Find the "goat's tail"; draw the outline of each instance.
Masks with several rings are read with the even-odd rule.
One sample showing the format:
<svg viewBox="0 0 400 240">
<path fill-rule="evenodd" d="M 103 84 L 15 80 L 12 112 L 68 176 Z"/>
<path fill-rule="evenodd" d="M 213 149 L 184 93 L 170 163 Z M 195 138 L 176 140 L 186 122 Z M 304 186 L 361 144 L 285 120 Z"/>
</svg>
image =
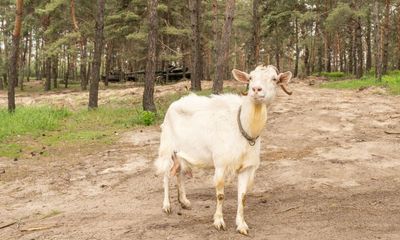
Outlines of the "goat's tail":
<svg viewBox="0 0 400 240">
<path fill-rule="evenodd" d="M 154 165 L 156 169 L 156 173 L 158 174 L 162 174 L 166 172 L 170 171 L 173 165 L 173 159 L 174 149 L 172 146 L 171 136 L 171 132 L 170 128 L 167 123 L 166 125 L 164 122 L 161 126 L 162 129 L 160 139 L 160 145 L 159 149 L 158 158 L 155 160 Z"/>
<path fill-rule="evenodd" d="M 172 156 L 173 152 L 164 154 L 161 154 L 161 150 L 160 153 L 157 159 L 155 160 L 154 165 L 156 169 L 156 173 L 158 174 L 162 174 L 167 172 L 171 169 L 173 165 L 173 161 Z"/>
</svg>

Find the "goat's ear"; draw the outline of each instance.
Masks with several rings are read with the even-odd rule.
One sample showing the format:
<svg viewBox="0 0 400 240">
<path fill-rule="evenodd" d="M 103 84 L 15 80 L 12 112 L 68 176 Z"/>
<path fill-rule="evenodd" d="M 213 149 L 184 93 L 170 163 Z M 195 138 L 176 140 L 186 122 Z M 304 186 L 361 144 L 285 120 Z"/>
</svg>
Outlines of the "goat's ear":
<svg viewBox="0 0 400 240">
<path fill-rule="evenodd" d="M 282 73 L 279 74 L 277 78 L 278 78 L 277 83 L 282 89 L 286 94 L 291 95 L 292 95 L 292 92 L 287 90 L 286 87 L 289 82 L 290 81 L 292 77 L 292 73 L 289 71 Z"/>
<path fill-rule="evenodd" d="M 290 71 L 286 71 L 288 72 L 281 73 L 278 75 L 278 79 L 277 83 L 280 85 L 284 85 L 288 84 L 292 77 L 292 73 Z"/>
<path fill-rule="evenodd" d="M 233 75 L 236 80 L 241 82 L 244 83 L 249 83 L 250 75 L 248 73 L 240 71 L 241 70 L 233 69 L 232 72 Z"/>
</svg>

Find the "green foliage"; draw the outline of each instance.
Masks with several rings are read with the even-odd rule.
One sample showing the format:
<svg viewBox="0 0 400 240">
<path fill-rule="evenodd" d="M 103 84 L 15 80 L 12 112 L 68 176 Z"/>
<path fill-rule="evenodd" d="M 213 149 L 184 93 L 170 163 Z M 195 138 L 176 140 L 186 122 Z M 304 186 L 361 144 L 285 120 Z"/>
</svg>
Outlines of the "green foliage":
<svg viewBox="0 0 400 240">
<path fill-rule="evenodd" d="M 71 114 L 67 109 L 63 108 L 39 107 L 21 107 L 16 109 L 15 113 L 11 114 L 5 109 L 0 109 L 0 142 L 4 140 L 5 138 L 28 133 L 31 134 L 36 135 L 40 134 L 44 131 L 54 130 L 61 126 L 61 120 L 67 117 Z"/>
<path fill-rule="evenodd" d="M 157 7 L 157 11 L 161 13 L 165 13 L 168 12 L 168 6 L 162 3 L 159 3 Z"/>
<path fill-rule="evenodd" d="M 166 26 L 160 31 L 163 33 L 167 35 L 176 36 L 185 36 L 189 35 L 191 31 L 188 29 L 179 29 L 173 26 Z"/>
<path fill-rule="evenodd" d="M 146 111 L 141 111 L 134 120 L 135 123 L 147 126 L 152 125 L 156 120 L 156 114 L 154 112 Z"/>
<path fill-rule="evenodd" d="M 147 33 L 145 32 L 136 32 L 132 33 L 126 36 L 126 39 L 130 40 L 139 41 L 146 41 L 147 37 Z"/>
<path fill-rule="evenodd" d="M 337 29 L 339 26 L 343 26 L 347 24 L 350 18 L 353 17 L 354 13 L 352 9 L 350 7 L 348 3 L 338 3 L 338 4 L 329 14 L 327 18 L 325 23 L 327 28 L 332 31 L 333 30 Z"/>
<path fill-rule="evenodd" d="M 343 72 L 322 72 L 318 75 L 326 77 L 333 79 L 342 78 L 349 76 L 345 73 Z M 312 75 L 316 75 L 318 74 L 314 74 Z"/>
<path fill-rule="evenodd" d="M 391 94 L 400 95 L 400 71 L 392 71 L 382 77 L 382 81 L 377 81 L 374 76 L 369 74 L 365 76 L 361 79 L 338 81 L 330 82 L 321 84 L 321 87 L 325 88 L 340 89 L 357 89 L 374 86 L 387 88 Z"/>
<path fill-rule="evenodd" d="M 67 0 L 51 0 L 51 1 L 47 3 L 44 7 L 45 8 L 37 8 L 36 11 L 37 13 L 42 15 L 43 14 L 48 14 L 54 11 L 55 9 L 64 4 L 66 4 Z"/>
</svg>

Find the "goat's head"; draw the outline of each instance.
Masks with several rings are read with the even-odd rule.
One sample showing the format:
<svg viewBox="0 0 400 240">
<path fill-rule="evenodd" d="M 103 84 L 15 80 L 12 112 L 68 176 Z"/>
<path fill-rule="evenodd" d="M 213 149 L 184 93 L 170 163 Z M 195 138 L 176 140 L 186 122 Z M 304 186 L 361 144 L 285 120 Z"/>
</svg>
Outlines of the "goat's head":
<svg viewBox="0 0 400 240">
<path fill-rule="evenodd" d="M 235 69 L 232 70 L 232 73 L 235 79 L 241 82 L 249 84 L 248 96 L 256 103 L 264 103 L 269 104 L 274 98 L 276 94 L 276 89 L 279 85 L 283 90 L 283 91 L 289 95 L 293 94 L 286 89 L 287 84 L 292 77 L 292 73 L 290 71 L 282 73 L 279 73 L 275 67 L 271 65 L 266 66 L 260 65 L 254 70 L 249 74 Z"/>
</svg>

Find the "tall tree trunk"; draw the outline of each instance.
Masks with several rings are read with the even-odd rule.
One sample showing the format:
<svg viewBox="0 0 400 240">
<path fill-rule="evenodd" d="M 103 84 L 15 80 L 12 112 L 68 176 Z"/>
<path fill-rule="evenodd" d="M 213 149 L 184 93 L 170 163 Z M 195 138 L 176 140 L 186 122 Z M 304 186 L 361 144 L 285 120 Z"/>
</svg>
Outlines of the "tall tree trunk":
<svg viewBox="0 0 400 240">
<path fill-rule="evenodd" d="M 29 33 L 29 42 L 28 51 L 27 68 L 27 79 L 28 83 L 30 81 L 31 71 L 31 59 L 32 55 L 31 57 L 32 51 L 32 29 Z"/>
<path fill-rule="evenodd" d="M 44 66 L 45 84 L 45 91 L 50 91 L 51 89 L 51 56 L 45 56 Z M 50 15 L 47 15 L 43 17 L 42 21 L 44 30 L 46 31 L 50 25 Z M 47 48 L 50 43 L 49 36 L 45 36 L 44 43 L 44 44 Z"/>
<path fill-rule="evenodd" d="M 19 45 L 20 36 L 22 23 L 23 5 L 23 0 L 16 0 L 16 10 L 14 30 L 12 36 L 12 40 L 13 46 L 10 58 L 9 65 L 9 74 L 10 74 L 8 86 L 8 112 L 14 112 L 16 107 L 15 104 L 15 83 L 18 78 L 18 67 Z"/>
<path fill-rule="evenodd" d="M 75 0 L 70 0 L 70 13 L 75 32 L 77 32 L 80 36 L 79 42 L 80 56 L 81 57 L 80 62 L 80 68 L 81 88 L 83 90 L 87 90 L 88 81 L 87 72 L 86 74 L 87 53 L 86 49 L 87 41 L 86 37 L 84 37 L 82 33 L 80 33 L 78 22 L 76 18 Z"/>
<path fill-rule="evenodd" d="M 363 60 L 364 62 L 363 55 L 362 36 L 361 17 L 358 17 L 357 21 L 356 22 L 356 30 L 355 28 L 356 36 L 356 40 L 357 58 L 357 65 L 356 78 L 361 78 L 363 74 Z"/>
<path fill-rule="evenodd" d="M 216 77 L 213 83 L 213 93 L 216 94 L 222 93 L 223 89 L 223 85 L 224 67 L 229 66 L 229 57 L 228 59 L 229 51 L 229 45 L 232 28 L 233 21 L 235 8 L 235 0 L 227 0 L 226 2 L 225 17 L 225 21 L 222 32 L 221 39 L 218 43 L 217 48 L 217 56 L 216 73 Z"/>
<path fill-rule="evenodd" d="M 374 11 L 373 9 L 374 15 L 374 47 L 375 71 L 375 76 L 377 80 L 377 81 L 381 81 L 382 75 L 382 66 L 381 45 L 381 35 L 380 18 L 379 14 L 380 10 L 380 3 L 377 1 L 375 1 L 374 6 Z"/>
<path fill-rule="evenodd" d="M 383 32 L 383 37 L 382 42 L 383 46 L 382 53 L 382 74 L 386 74 L 388 69 L 389 49 L 389 40 L 390 28 L 389 24 L 390 20 L 390 0 L 386 0 L 385 3 L 385 9 L 384 26 L 382 30 Z"/>
<path fill-rule="evenodd" d="M 53 82 L 53 86 L 54 88 L 58 88 L 58 64 L 59 60 L 58 59 L 58 55 L 56 55 L 52 57 L 52 72 Z"/>
<path fill-rule="evenodd" d="M 280 63 L 280 49 L 279 45 L 278 47 L 279 43 L 276 43 L 275 53 L 274 57 L 275 55 L 275 62 L 276 66 L 279 71 L 281 70 Z"/>
<path fill-rule="evenodd" d="M 80 57 L 81 55 L 80 63 L 80 71 L 81 85 L 81 89 L 86 91 L 88 83 L 87 70 L 87 40 L 86 38 L 82 36 L 80 42 Z"/>
<path fill-rule="evenodd" d="M 35 72 L 36 80 L 41 80 L 40 66 L 41 64 L 39 56 L 39 52 L 40 42 L 41 42 L 39 37 L 36 37 L 35 52 Z"/>
<path fill-rule="evenodd" d="M 46 77 L 45 84 L 45 89 L 43 90 L 47 91 L 50 91 L 51 89 L 51 66 L 52 58 L 50 57 L 46 57 L 46 61 L 45 62 L 46 66 L 45 71 L 45 79 Z"/>
<path fill-rule="evenodd" d="M 219 40 L 218 25 L 219 27 L 218 14 L 218 0 L 213 0 L 212 3 L 213 20 L 212 25 L 213 43 L 213 48 L 212 53 L 213 51 L 213 58 L 212 56 L 215 65 L 216 65 L 217 57 L 217 47 Z M 216 79 L 216 71 L 214 71 L 214 79 Z"/>
<path fill-rule="evenodd" d="M 299 35 L 298 20 L 296 16 L 295 21 L 295 62 L 294 77 L 297 77 L 298 73 L 299 63 Z M 308 77 L 308 74 L 307 75 Z"/>
<path fill-rule="evenodd" d="M 253 14 L 252 15 L 252 35 L 250 39 L 250 43 L 249 46 L 250 48 L 248 58 L 247 70 L 250 71 L 255 68 L 259 61 L 260 43 L 260 23 L 259 4 L 260 0 L 253 0 L 252 9 Z"/>
<path fill-rule="evenodd" d="M 149 0 L 148 2 L 149 16 L 148 14 L 149 26 L 148 41 L 146 69 L 145 76 L 145 84 L 143 96 L 143 110 L 148 111 L 156 112 L 156 107 L 154 101 L 154 84 L 156 65 L 155 61 L 156 59 L 156 45 L 157 37 L 158 19 L 157 12 L 158 0 Z"/>
<path fill-rule="evenodd" d="M 325 69 L 327 72 L 331 72 L 331 41 L 331 37 L 329 33 L 326 33 L 325 36 L 325 58 L 326 62 Z"/>
<path fill-rule="evenodd" d="M 309 56 L 310 55 L 309 52 L 309 48 L 307 44 L 305 44 L 304 57 L 304 61 L 305 75 L 308 76 L 310 75 L 310 71 Z"/>
<path fill-rule="evenodd" d="M 192 35 L 191 36 L 191 60 L 192 65 L 191 82 L 191 89 L 196 91 L 201 90 L 201 85 L 202 71 L 203 71 L 201 62 L 202 62 L 201 39 L 201 29 L 200 25 L 201 7 L 201 0 L 189 0 L 189 5 L 191 24 Z"/>
<path fill-rule="evenodd" d="M 367 18 L 366 35 L 367 52 L 366 55 L 366 70 L 367 72 L 371 70 L 372 64 L 372 58 L 371 41 L 371 14 L 369 10 L 367 13 Z"/>
<path fill-rule="evenodd" d="M 71 54 L 67 53 L 66 67 L 64 79 L 64 87 L 67 88 L 68 88 L 69 79 L 70 67 L 69 68 L 70 64 L 70 55 Z"/>
<path fill-rule="evenodd" d="M 400 3 L 398 3 L 396 10 L 397 8 L 397 69 L 400 70 Z"/>
<path fill-rule="evenodd" d="M 101 58 L 103 47 L 103 40 L 104 20 L 104 16 L 105 0 L 97 0 L 97 9 L 95 29 L 94 53 L 93 57 L 92 70 L 92 76 L 90 84 L 89 98 L 89 102 L 88 106 L 90 110 L 98 107 L 98 93 L 100 73 L 101 62 Z"/>
<path fill-rule="evenodd" d="M 397 62 L 397 69 L 400 70 L 400 2 L 397 6 L 397 15 L 398 13 L 397 20 L 397 57 L 398 55 Z"/>
<path fill-rule="evenodd" d="M 106 51 L 107 51 L 106 55 L 105 70 L 105 77 L 104 82 L 105 86 L 108 86 L 110 72 L 111 72 L 112 55 L 113 53 L 113 42 L 111 41 L 107 43 Z"/>
<path fill-rule="evenodd" d="M 19 84 L 21 92 L 23 89 L 24 91 L 24 81 L 25 73 L 26 61 L 26 57 L 29 45 L 29 37 L 27 36 L 25 36 L 25 42 L 23 45 L 23 50 L 22 55 L 20 59 L 19 70 L 20 74 L 20 78 L 19 79 L 18 84 L 16 84 L 16 86 Z"/>
</svg>

